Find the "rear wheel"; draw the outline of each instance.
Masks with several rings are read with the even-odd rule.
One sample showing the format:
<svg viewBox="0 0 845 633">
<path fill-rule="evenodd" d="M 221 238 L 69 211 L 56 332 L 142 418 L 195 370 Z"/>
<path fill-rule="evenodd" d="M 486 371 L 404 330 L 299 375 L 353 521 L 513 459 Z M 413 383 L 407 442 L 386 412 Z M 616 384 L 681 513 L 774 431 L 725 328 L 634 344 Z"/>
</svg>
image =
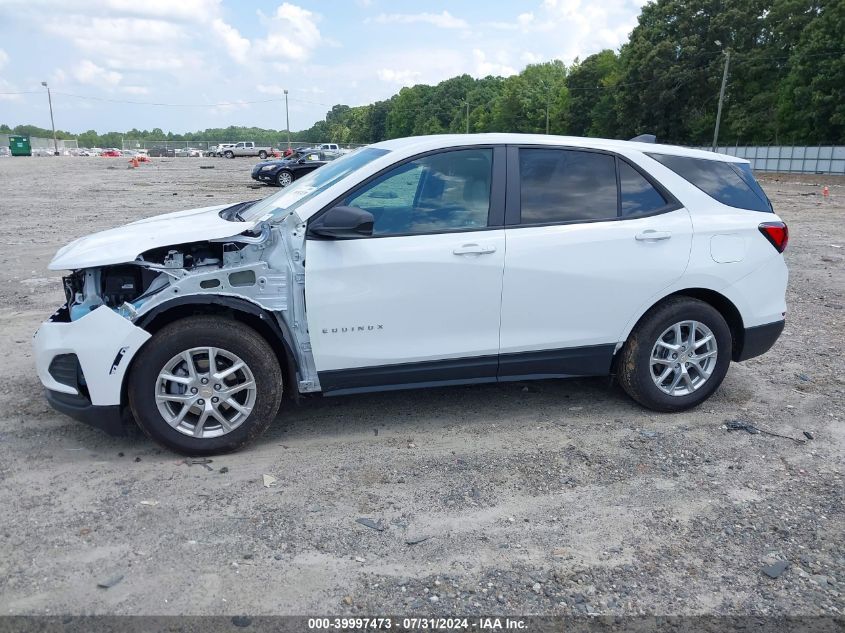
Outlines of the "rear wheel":
<svg viewBox="0 0 845 633">
<path fill-rule="evenodd" d="M 729 368 L 732 350 L 732 339 L 730 329 L 721 314 L 708 303 L 688 297 L 673 297 L 648 311 L 637 325 L 624 346 L 618 363 L 618 377 L 623 389 L 635 400 L 646 407 L 660 411 L 680 411 L 696 406 L 705 400 L 719 387 Z"/>
<path fill-rule="evenodd" d="M 283 387 L 281 370 L 274 352 L 257 332 L 233 320 L 217 317 L 191 317 L 174 322 L 156 333 L 140 352 L 129 377 L 128 393 L 131 410 L 143 431 L 156 442 L 174 451 L 189 455 L 210 455 L 234 451 L 249 443 L 268 427 L 279 408 Z"/>
<path fill-rule="evenodd" d="M 277 185 L 281 187 L 287 186 L 293 182 L 293 176 L 291 172 L 286 170 L 281 170 L 277 176 Z"/>
<path fill-rule="evenodd" d="M 258 153 L 259 158 L 263 160 L 267 158 L 268 155 L 267 152 L 262 150 Z"/>
<path fill-rule="evenodd" d="M 234 153 L 230 150 L 225 152 L 225 157 L 229 159 L 233 159 L 234 157 Z"/>
</svg>

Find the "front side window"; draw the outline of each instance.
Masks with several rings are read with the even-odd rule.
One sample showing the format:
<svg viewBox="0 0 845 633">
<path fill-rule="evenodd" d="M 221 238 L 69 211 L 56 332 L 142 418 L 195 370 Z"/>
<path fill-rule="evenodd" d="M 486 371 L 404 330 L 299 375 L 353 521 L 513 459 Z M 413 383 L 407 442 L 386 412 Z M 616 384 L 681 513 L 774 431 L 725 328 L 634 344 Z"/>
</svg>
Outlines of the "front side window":
<svg viewBox="0 0 845 633">
<path fill-rule="evenodd" d="M 374 236 L 417 234 L 483 228 L 487 226 L 490 203 L 492 148 L 449 151 L 423 157 L 400 165 L 356 191 L 343 201 L 343 205 L 361 208 L 374 215 Z"/>
<path fill-rule="evenodd" d="M 728 206 L 748 210 L 769 212 L 773 210 L 767 197 L 754 178 L 747 164 L 662 154 L 650 153 L 650 157 L 661 163 L 716 200 Z"/>
<path fill-rule="evenodd" d="M 615 159 L 612 155 L 574 150 L 546 149 L 521 149 L 519 153 L 521 180 L 521 224 L 535 224 L 608 219 L 616 218 L 618 214 L 618 203 Z"/>
</svg>

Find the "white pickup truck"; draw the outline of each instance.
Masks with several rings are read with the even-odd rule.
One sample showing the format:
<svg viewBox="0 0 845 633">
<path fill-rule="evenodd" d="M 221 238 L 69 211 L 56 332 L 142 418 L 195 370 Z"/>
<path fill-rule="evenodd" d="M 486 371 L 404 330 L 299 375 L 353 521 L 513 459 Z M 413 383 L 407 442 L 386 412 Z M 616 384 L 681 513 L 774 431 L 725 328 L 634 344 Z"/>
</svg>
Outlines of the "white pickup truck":
<svg viewBox="0 0 845 633">
<path fill-rule="evenodd" d="M 253 142 L 239 142 L 230 146 L 222 148 L 219 151 L 223 157 L 232 158 L 243 156 L 257 156 L 263 160 L 272 154 L 272 148 L 268 146 L 258 146 Z"/>
</svg>

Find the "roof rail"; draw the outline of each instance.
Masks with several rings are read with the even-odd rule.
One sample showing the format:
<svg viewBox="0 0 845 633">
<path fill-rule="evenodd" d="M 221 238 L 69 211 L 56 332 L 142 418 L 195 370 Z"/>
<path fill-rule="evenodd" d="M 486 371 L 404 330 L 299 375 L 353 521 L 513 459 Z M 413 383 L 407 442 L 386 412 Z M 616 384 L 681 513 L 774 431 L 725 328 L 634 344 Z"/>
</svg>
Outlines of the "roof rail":
<svg viewBox="0 0 845 633">
<path fill-rule="evenodd" d="M 632 142 L 652 143 L 656 143 L 656 136 L 652 134 L 642 134 L 628 140 Z"/>
</svg>

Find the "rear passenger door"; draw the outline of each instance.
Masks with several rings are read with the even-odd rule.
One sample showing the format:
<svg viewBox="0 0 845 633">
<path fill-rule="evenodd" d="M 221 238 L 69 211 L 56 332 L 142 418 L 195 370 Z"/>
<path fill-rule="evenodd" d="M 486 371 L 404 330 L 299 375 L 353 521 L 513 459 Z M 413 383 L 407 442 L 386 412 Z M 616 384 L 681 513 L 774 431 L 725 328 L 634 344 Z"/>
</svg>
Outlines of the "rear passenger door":
<svg viewBox="0 0 845 633">
<path fill-rule="evenodd" d="M 506 252 L 502 302 L 499 378 L 551 375 L 598 375 L 606 373 L 625 325 L 651 297 L 679 278 L 688 264 L 693 229 L 688 212 L 661 187 L 625 159 L 606 152 L 542 146 L 544 147 L 508 147 L 508 183 L 506 217 Z"/>
</svg>

